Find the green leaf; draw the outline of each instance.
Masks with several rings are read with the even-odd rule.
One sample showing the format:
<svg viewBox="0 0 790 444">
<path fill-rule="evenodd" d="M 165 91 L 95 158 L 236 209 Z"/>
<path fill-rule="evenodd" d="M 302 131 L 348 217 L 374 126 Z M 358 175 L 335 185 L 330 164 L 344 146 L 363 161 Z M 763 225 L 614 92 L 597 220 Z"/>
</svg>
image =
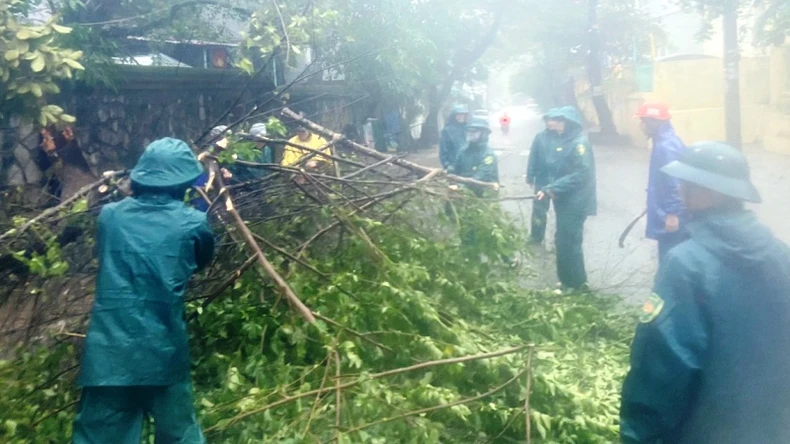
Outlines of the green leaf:
<svg viewBox="0 0 790 444">
<path fill-rule="evenodd" d="M 71 68 L 78 70 L 85 70 L 84 66 L 75 60 L 69 59 L 68 58 L 63 60 L 63 62 Z"/>
<path fill-rule="evenodd" d="M 23 27 L 17 32 L 16 37 L 20 40 L 25 40 L 33 38 L 38 37 L 38 35 L 34 34 L 30 29 Z"/>
<path fill-rule="evenodd" d="M 31 63 L 31 68 L 33 72 L 40 72 L 45 68 L 46 64 L 46 59 L 44 55 L 43 54 L 39 54 Z"/>
<path fill-rule="evenodd" d="M 53 23 L 51 26 L 54 31 L 61 34 L 67 34 L 71 33 L 72 29 L 72 28 L 56 24 Z"/>
<path fill-rule="evenodd" d="M 13 49 L 5 52 L 4 57 L 6 61 L 9 61 L 14 60 L 18 58 L 20 54 L 18 50 Z"/>
</svg>

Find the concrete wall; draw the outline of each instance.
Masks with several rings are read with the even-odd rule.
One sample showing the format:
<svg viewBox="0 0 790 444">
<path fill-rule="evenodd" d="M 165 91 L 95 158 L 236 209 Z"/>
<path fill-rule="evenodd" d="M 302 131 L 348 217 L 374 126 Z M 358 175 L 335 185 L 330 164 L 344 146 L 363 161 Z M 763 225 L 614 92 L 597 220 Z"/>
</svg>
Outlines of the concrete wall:
<svg viewBox="0 0 790 444">
<path fill-rule="evenodd" d="M 665 102 L 670 106 L 673 117 L 673 123 L 681 136 L 688 143 L 703 140 L 726 140 L 724 105 L 725 85 L 722 60 L 717 58 L 667 61 L 654 63 L 653 91 L 642 93 L 634 91 L 632 79 L 626 75 L 618 82 L 611 82 L 606 88 L 614 119 L 620 133 L 629 136 L 635 146 L 646 146 L 647 140 L 641 133 L 638 120 L 633 115 L 642 103 L 653 101 Z M 770 79 L 775 57 L 742 58 L 740 69 L 741 79 L 742 133 L 744 145 L 763 142 L 771 109 L 772 98 L 777 95 Z M 585 115 L 595 117 L 586 90 L 582 86 L 580 89 Z"/>
</svg>

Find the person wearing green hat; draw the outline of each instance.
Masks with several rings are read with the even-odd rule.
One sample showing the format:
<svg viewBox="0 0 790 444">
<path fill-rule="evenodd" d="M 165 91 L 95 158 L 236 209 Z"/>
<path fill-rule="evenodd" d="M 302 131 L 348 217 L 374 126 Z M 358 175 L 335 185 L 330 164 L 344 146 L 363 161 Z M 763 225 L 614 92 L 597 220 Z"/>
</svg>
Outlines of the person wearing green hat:
<svg viewBox="0 0 790 444">
<path fill-rule="evenodd" d="M 450 113 L 447 121 L 441 133 L 439 148 L 439 155 L 442 166 L 446 171 L 453 164 L 459 152 L 466 143 L 466 128 L 469 112 L 467 106 L 463 105 L 456 105 Z"/>
<path fill-rule="evenodd" d="M 466 144 L 457 155 L 454 163 L 450 166 L 449 171 L 459 176 L 471 178 L 482 182 L 499 183 L 497 157 L 489 145 L 490 127 L 488 121 L 482 118 L 472 118 L 466 127 Z M 471 186 L 472 192 L 481 197 L 484 193 L 484 189 L 475 186 Z"/>
<path fill-rule="evenodd" d="M 536 193 L 536 201 L 552 200 L 556 217 L 555 245 L 557 274 L 562 287 L 572 291 L 585 289 L 587 282 L 583 251 L 583 238 L 584 224 L 587 218 L 596 214 L 597 210 L 595 163 L 591 144 L 583 133 L 582 118 L 577 109 L 571 106 L 567 106 L 549 113 L 546 117 L 553 122 L 558 135 L 553 141 L 555 148 L 549 159 L 549 182 Z"/>
<path fill-rule="evenodd" d="M 191 388 L 187 330 L 184 314 L 184 296 L 190 276 L 211 263 L 214 251 L 214 239 L 205 214 L 184 205 L 184 195 L 204 169 L 186 143 L 178 139 L 164 138 L 149 144 L 131 174 L 133 196 L 103 207 L 98 219 L 97 246 L 99 267 L 96 283 L 96 294 L 85 343 L 78 383 L 82 388 L 79 412 L 74 422 L 73 439 L 74 444 L 140 444 L 144 418 L 151 417 L 155 423 L 155 442 L 160 443 L 205 443 L 204 438 L 196 419 Z"/>
<path fill-rule="evenodd" d="M 558 136 L 557 129 L 557 120 L 548 117 L 557 113 L 557 109 L 552 109 L 542 117 L 546 128 L 535 136 L 529 152 L 527 172 L 526 176 L 527 184 L 534 190 L 540 190 L 551 181 L 552 173 L 551 169 L 553 162 L 555 140 Z M 534 244 L 542 244 L 544 240 L 550 206 L 550 199 L 533 200 L 530 236 L 530 242 Z"/>
<path fill-rule="evenodd" d="M 726 443 L 790 443 L 790 355 L 785 347 L 790 333 L 790 248 L 774 237 L 770 229 L 758 221 L 756 214 L 744 208 L 744 202 L 760 203 L 762 199 L 750 179 L 750 170 L 745 156 L 735 148 L 719 142 L 701 142 L 687 147 L 680 157 L 662 168 L 663 173 L 680 181 L 681 195 L 691 220 L 687 226 L 690 238 L 669 251 L 660 265 L 651 296 L 645 302 L 631 350 L 631 368 L 624 381 L 620 415 L 621 438 L 624 443 L 721 444 Z"/>
</svg>

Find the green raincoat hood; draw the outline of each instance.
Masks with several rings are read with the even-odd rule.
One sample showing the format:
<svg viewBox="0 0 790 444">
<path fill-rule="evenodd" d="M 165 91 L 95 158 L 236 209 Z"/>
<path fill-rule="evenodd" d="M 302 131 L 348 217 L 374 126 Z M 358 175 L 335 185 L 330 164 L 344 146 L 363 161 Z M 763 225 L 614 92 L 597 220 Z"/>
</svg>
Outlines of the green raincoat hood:
<svg viewBox="0 0 790 444">
<path fill-rule="evenodd" d="M 583 123 L 581 115 L 575 107 L 571 106 L 566 106 L 558 109 L 551 110 L 546 114 L 546 118 L 553 119 L 561 119 L 566 121 L 566 127 L 565 131 L 561 136 L 563 140 L 567 140 L 574 139 L 582 133 L 583 129 Z"/>
<path fill-rule="evenodd" d="M 753 212 L 735 206 L 731 208 L 727 207 L 692 213 L 693 220 L 689 227 L 692 237 L 717 258 L 737 269 L 748 269 L 761 266 L 766 261 L 776 256 L 771 254 L 778 244 L 773 234 L 769 228 L 759 222 L 756 216 Z"/>
<path fill-rule="evenodd" d="M 131 173 L 131 180 L 146 187 L 167 188 L 180 186 L 194 182 L 203 171 L 203 167 L 187 144 L 180 140 L 172 138 L 163 138 L 149 144 Z"/>
</svg>

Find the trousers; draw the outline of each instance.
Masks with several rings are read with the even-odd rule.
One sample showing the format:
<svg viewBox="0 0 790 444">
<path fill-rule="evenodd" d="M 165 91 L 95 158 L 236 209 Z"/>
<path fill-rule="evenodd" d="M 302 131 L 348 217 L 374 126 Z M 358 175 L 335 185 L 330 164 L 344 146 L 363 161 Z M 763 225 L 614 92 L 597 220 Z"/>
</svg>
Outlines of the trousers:
<svg viewBox="0 0 790 444">
<path fill-rule="evenodd" d="M 550 208 L 551 202 L 549 199 L 539 200 L 535 199 L 532 203 L 532 212 L 531 221 L 530 240 L 534 243 L 542 243 L 545 237 L 548 218 L 548 213 Z"/>
<path fill-rule="evenodd" d="M 568 288 L 578 289 L 587 283 L 587 278 L 584 260 L 583 247 L 583 234 L 586 215 L 579 215 L 576 211 L 558 210 L 555 205 L 556 223 L 555 241 L 557 274 L 561 284 Z"/>
<path fill-rule="evenodd" d="M 193 404 L 191 383 L 187 382 L 168 386 L 133 386 L 83 387 L 79 410 L 73 426 L 73 444 L 140 444 L 142 436 L 144 422 L 147 417 L 154 420 L 154 435 L 156 444 L 205 444 L 205 439 L 198 424 Z"/>
</svg>

